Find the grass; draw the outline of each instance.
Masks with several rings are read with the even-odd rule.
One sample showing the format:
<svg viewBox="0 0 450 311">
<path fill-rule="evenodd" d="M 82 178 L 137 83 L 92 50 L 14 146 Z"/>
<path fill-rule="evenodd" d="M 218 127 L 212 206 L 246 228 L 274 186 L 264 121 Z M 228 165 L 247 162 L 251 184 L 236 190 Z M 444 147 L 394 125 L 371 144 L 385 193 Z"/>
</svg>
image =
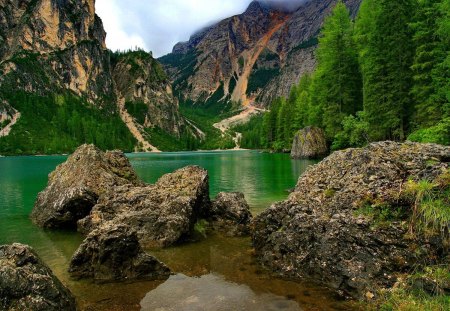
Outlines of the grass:
<svg viewBox="0 0 450 311">
<path fill-rule="evenodd" d="M 447 170 L 432 182 L 427 180 L 421 180 L 417 181 L 411 180 L 408 181 L 402 194 L 402 197 L 410 201 L 412 205 L 412 214 L 410 224 L 410 234 L 433 234 L 440 233 L 445 239 L 449 240 L 450 216 L 450 170 Z"/>
<path fill-rule="evenodd" d="M 427 267 L 406 277 L 402 280 L 398 282 L 396 287 L 383 293 L 375 303 L 368 308 L 372 310 L 393 311 L 445 311 L 450 310 L 450 296 L 447 291 L 450 286 L 450 273 L 448 265 L 443 266 L 435 266 Z"/>
</svg>

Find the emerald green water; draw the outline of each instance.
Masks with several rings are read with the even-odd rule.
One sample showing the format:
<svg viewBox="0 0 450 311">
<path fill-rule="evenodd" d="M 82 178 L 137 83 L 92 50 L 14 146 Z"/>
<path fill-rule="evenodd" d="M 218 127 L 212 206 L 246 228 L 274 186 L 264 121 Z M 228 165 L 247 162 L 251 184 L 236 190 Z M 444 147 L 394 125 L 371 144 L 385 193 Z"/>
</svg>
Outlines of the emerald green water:
<svg viewBox="0 0 450 311">
<path fill-rule="evenodd" d="M 218 292 L 226 292 L 227 310 L 254 308 L 259 303 L 269 310 L 349 310 L 349 305 L 338 301 L 325 289 L 309 284 L 295 283 L 274 278 L 256 264 L 252 254 L 250 238 L 231 239 L 213 235 L 199 242 L 152 252 L 156 256 L 167 264 L 176 274 L 166 282 L 143 282 L 128 284 L 94 284 L 89 281 L 73 281 L 66 272 L 71 256 L 82 241 L 82 236 L 73 232 L 43 230 L 33 225 L 29 219 L 36 195 L 45 188 L 48 174 L 59 164 L 65 161 L 66 156 L 46 156 L 42 157 L 10 157 L 0 158 L 0 245 L 17 242 L 31 245 L 75 296 L 82 310 L 150 310 L 158 308 L 162 310 L 199 310 L 190 300 L 183 300 L 181 296 L 168 298 L 167 294 L 187 284 L 193 292 L 198 294 L 197 303 L 206 306 L 206 301 L 201 301 L 202 297 L 208 297 Z M 140 177 L 151 184 L 164 174 L 187 165 L 198 165 L 207 169 L 210 177 L 210 191 L 212 196 L 221 191 L 240 191 L 244 193 L 253 213 L 257 214 L 276 201 L 285 199 L 288 195 L 287 190 L 295 186 L 297 179 L 313 161 L 290 160 L 289 155 L 260 153 L 256 151 L 216 152 L 165 153 L 159 154 L 129 154 L 129 159 Z M 220 305 L 207 305 L 209 310 L 220 309 Z"/>
</svg>

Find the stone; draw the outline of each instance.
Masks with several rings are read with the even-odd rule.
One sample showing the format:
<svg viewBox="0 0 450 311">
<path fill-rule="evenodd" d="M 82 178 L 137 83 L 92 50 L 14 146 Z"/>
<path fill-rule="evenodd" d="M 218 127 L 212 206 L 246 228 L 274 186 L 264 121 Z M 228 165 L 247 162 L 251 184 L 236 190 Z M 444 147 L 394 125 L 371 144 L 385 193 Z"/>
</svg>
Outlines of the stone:
<svg viewBox="0 0 450 311">
<path fill-rule="evenodd" d="M 152 256 L 144 252 L 139 243 L 136 232 L 126 225 L 108 224 L 91 232 L 83 242 L 73 256 L 70 263 L 69 272 L 73 278 L 91 278 L 98 282 L 145 280 L 167 279 L 170 274 L 170 269 L 165 265 Z"/>
<path fill-rule="evenodd" d="M 45 311 L 76 310 L 76 303 L 74 298 L 70 291 L 58 280 L 47 265 L 45 265 L 32 248 L 28 246 L 20 244 L 0 245 L 0 310 L 14 310 Z"/>
<path fill-rule="evenodd" d="M 136 231 L 139 240 L 144 247 L 166 247 L 182 241 L 189 236 L 199 218 L 210 206 L 208 174 L 206 170 L 196 166 L 189 166 L 161 177 L 154 185 L 140 186 L 127 185 L 115 188 L 114 191 L 101 196 L 98 203 L 87 217 L 78 222 L 79 232 L 87 233 L 102 226 L 106 223 L 127 224 Z"/>
<path fill-rule="evenodd" d="M 298 159 L 307 159 L 324 157 L 328 153 L 328 149 L 326 140 L 325 133 L 322 129 L 315 127 L 307 127 L 297 132 L 294 138 L 291 153 L 291 158 Z"/>
<path fill-rule="evenodd" d="M 243 193 L 237 192 L 228 193 L 224 192 L 220 192 L 212 202 L 211 209 L 208 214 L 207 219 L 217 230 L 225 233 L 230 236 L 243 236 L 249 234 L 249 224 L 252 219 L 252 215 L 250 211 L 250 208 L 246 201 Z"/>
<path fill-rule="evenodd" d="M 92 145 L 82 145 L 62 164 L 57 167 L 49 176 L 49 181 L 45 190 L 39 193 L 33 210 L 31 216 L 32 221 L 40 227 L 49 228 L 76 228 L 77 221 L 88 215 L 100 196 L 112 191 L 115 187 L 128 184 L 133 185 L 140 185 L 144 184 L 138 178 L 128 160 L 123 153 L 118 151 L 104 152 Z"/>
<path fill-rule="evenodd" d="M 399 199 L 399 194 L 405 183 L 410 179 L 418 180 L 425 179 L 432 181 L 449 171 L 450 147 L 432 144 L 379 142 L 366 147 L 335 152 L 318 164 L 310 167 L 300 178 L 293 193 L 284 201 L 275 204 L 255 218 L 252 223 L 252 238 L 256 254 L 261 263 L 282 276 L 300 279 L 305 277 L 315 279 L 347 296 L 364 299 L 367 292 L 377 294 L 379 289 L 392 287 L 397 281 L 397 275 L 402 272 L 445 261 L 445 257 L 449 254 L 441 235 L 409 234 L 408 222 L 414 203 Z M 393 215 L 387 224 L 363 210 L 367 207 Z"/>
</svg>

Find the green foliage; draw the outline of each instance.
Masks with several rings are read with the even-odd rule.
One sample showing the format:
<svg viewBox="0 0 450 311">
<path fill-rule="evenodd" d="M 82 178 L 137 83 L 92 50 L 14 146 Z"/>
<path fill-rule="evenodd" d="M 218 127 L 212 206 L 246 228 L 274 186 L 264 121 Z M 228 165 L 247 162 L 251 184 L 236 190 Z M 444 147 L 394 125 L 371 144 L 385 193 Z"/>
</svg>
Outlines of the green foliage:
<svg viewBox="0 0 450 311">
<path fill-rule="evenodd" d="M 148 105 L 142 102 L 125 102 L 125 107 L 129 114 L 134 117 L 139 124 L 144 124 L 145 122 L 145 117 L 148 112 Z"/>
<path fill-rule="evenodd" d="M 353 35 L 353 26 L 348 9 L 342 2 L 338 2 L 331 14 L 325 21 L 319 41 L 317 52 L 318 65 L 314 77 L 314 81 L 312 85 L 313 102 L 321 108 L 322 114 L 322 125 L 329 139 L 333 138 L 342 128 L 342 122 L 345 116 L 354 114 L 362 107 L 361 80 Z"/>
<path fill-rule="evenodd" d="M 412 84 L 412 72 L 410 68 L 413 60 L 414 48 L 412 37 L 412 32 L 409 26 L 414 16 L 414 0 L 408 0 L 394 1 L 390 0 L 365 0 L 361 6 L 356 25 L 357 39 L 360 49 L 360 62 L 364 83 L 364 109 L 370 128 L 371 140 L 395 139 L 404 140 L 407 129 L 408 120 L 414 103 L 409 95 Z"/>
<path fill-rule="evenodd" d="M 411 92 L 415 99 L 416 103 L 416 112 L 414 116 L 415 123 L 421 127 L 431 127 L 441 120 L 442 116 L 450 117 L 449 83 L 450 77 L 450 64 L 446 60 L 449 54 L 450 39 L 449 38 L 450 33 L 445 31 L 446 27 L 450 28 L 449 7 L 449 1 L 422 0 L 418 1 L 419 8 L 411 26 L 414 31 L 413 39 L 416 46 L 416 51 L 412 68 L 414 73 L 414 85 Z"/>
<path fill-rule="evenodd" d="M 432 182 L 425 180 L 415 181 L 409 180 L 404 189 L 402 196 L 410 200 L 413 206 L 413 210 L 410 223 L 410 234 L 422 233 L 431 234 L 439 233 L 445 238 L 449 239 L 450 217 L 450 170 L 448 170 Z"/>
<path fill-rule="evenodd" d="M 399 282 L 399 286 L 383 293 L 379 300 L 368 309 L 370 310 L 395 311 L 421 311 L 425 310 L 436 311 L 445 311 L 450 309 L 450 296 L 445 294 L 441 288 L 450 286 L 450 272 L 447 266 L 431 266 L 406 277 L 405 281 Z M 420 286 L 424 281 L 434 286 L 433 292 L 429 292 L 425 288 Z"/>
<path fill-rule="evenodd" d="M 158 127 L 150 128 L 145 130 L 149 136 L 149 141 L 160 150 L 165 152 L 184 151 L 188 151 L 197 150 L 201 143 L 194 137 L 189 133 L 185 132 L 178 138 L 174 137 Z"/>
<path fill-rule="evenodd" d="M 332 146 L 332 150 L 338 150 L 347 148 L 352 147 L 361 147 L 367 145 L 369 142 L 369 125 L 365 117 L 364 112 L 358 112 L 356 117 L 352 115 L 345 117 L 342 123 L 343 130 L 336 134 Z"/>
<path fill-rule="evenodd" d="M 209 223 L 205 220 L 203 219 L 201 219 L 197 221 L 194 226 L 194 231 L 200 234 L 204 237 L 206 237 L 206 235 Z"/>
<path fill-rule="evenodd" d="M 450 118 L 446 118 L 434 126 L 415 131 L 408 136 L 408 140 L 417 142 L 426 143 L 436 143 L 444 145 L 450 145 Z"/>
<path fill-rule="evenodd" d="M 13 92 L 2 91 L 1 95 L 15 108 L 21 112 L 21 117 L 11 132 L 9 136 L 0 138 L 0 153 L 5 154 L 57 154 L 73 152 L 82 143 L 93 143 L 103 150 L 120 149 L 127 151 L 132 151 L 135 144 L 135 140 L 117 114 L 111 114 L 89 105 L 79 98 L 69 94 L 60 94 L 53 96 L 40 96 L 19 91 Z"/>
<path fill-rule="evenodd" d="M 234 132 L 242 133 L 241 148 L 248 149 L 264 149 L 265 147 L 263 125 L 264 115 L 253 116 L 247 123 L 232 128 L 233 133 Z"/>
<path fill-rule="evenodd" d="M 251 93 L 257 91 L 258 89 L 263 88 L 274 78 L 280 74 L 280 69 L 278 68 L 259 68 L 252 70 L 252 71 L 249 78 L 247 90 L 247 93 Z"/>
<path fill-rule="evenodd" d="M 318 45 L 319 42 L 318 37 L 311 37 L 311 38 L 303 42 L 297 46 L 293 48 L 290 52 L 290 54 L 300 50 L 312 47 Z"/>
</svg>

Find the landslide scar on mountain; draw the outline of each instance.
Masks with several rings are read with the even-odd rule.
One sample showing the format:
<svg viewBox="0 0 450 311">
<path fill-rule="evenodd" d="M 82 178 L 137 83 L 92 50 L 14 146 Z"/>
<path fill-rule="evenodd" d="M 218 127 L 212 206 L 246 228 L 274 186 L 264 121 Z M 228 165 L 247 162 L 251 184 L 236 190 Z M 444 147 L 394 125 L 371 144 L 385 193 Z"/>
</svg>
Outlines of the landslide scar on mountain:
<svg viewBox="0 0 450 311">
<path fill-rule="evenodd" d="M 236 86 L 231 96 L 231 100 L 235 102 L 239 102 L 245 107 L 249 105 L 253 99 L 247 97 L 247 90 L 249 78 L 254 66 L 260 55 L 268 45 L 269 41 L 275 33 L 283 27 L 288 19 L 288 16 L 284 14 L 279 13 L 274 15 L 273 20 L 273 26 L 269 30 L 258 42 L 253 49 L 248 51 L 244 51 L 241 55 L 244 60 L 244 65 L 241 76 L 237 72 L 238 80 Z"/>
</svg>

